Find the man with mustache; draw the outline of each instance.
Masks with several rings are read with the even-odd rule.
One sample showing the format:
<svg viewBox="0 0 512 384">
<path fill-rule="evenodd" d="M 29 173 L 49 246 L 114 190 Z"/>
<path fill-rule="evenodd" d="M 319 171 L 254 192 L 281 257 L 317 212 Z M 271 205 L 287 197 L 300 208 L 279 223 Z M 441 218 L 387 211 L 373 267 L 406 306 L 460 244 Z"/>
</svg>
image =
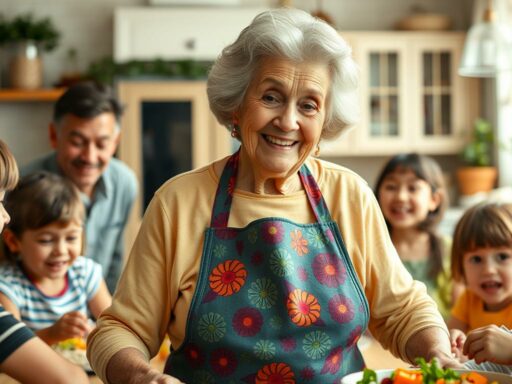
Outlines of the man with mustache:
<svg viewBox="0 0 512 384">
<path fill-rule="evenodd" d="M 108 88 L 91 82 L 85 82 L 71 86 L 57 101 L 54 108 L 53 120 L 49 125 L 49 138 L 54 151 L 46 156 L 31 163 L 22 169 L 22 174 L 43 170 L 60 174 L 70 179 L 80 190 L 87 214 L 86 223 L 86 241 L 85 254 L 102 265 L 103 273 L 109 289 L 113 294 L 124 262 L 123 235 L 126 224 L 137 193 L 137 180 L 132 170 L 119 160 L 113 157 L 120 139 L 120 120 L 122 113 L 122 107 Z"/>
</svg>

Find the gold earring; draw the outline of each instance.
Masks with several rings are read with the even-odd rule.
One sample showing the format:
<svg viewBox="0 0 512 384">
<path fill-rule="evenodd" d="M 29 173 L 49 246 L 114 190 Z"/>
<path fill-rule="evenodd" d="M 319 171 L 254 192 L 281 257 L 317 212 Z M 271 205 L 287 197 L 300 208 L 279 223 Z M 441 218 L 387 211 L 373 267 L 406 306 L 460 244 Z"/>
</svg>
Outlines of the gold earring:
<svg viewBox="0 0 512 384">
<path fill-rule="evenodd" d="M 317 157 L 320 155 L 320 146 L 318 143 L 315 151 L 314 156 Z"/>
</svg>

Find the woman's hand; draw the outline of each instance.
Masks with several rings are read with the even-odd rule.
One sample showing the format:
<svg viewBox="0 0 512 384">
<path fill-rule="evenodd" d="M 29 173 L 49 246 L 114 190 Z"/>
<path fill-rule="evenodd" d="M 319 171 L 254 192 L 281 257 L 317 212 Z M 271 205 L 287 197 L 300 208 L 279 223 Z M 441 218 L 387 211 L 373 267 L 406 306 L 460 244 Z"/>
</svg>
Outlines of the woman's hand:
<svg viewBox="0 0 512 384">
<path fill-rule="evenodd" d="M 459 361 L 463 362 L 468 359 L 464 356 L 463 349 L 464 343 L 466 339 L 466 335 L 465 334 L 462 330 L 458 329 L 450 329 L 450 334 L 451 350 L 452 352 Z"/>
<path fill-rule="evenodd" d="M 500 364 L 512 364 L 512 333 L 506 331 L 495 325 L 491 325 L 482 327 L 469 332 L 465 341 L 463 348 L 463 352 L 469 356 L 467 357 L 474 359 L 477 364 L 487 361 Z"/>
<path fill-rule="evenodd" d="M 85 338 L 92 328 L 88 322 L 88 318 L 84 313 L 77 311 L 65 313 L 53 326 L 47 328 L 45 336 L 37 334 L 50 344 L 53 344 L 63 340 L 76 337 Z"/>
<path fill-rule="evenodd" d="M 106 374 L 106 381 L 112 384 L 159 384 L 184 384 L 179 380 L 171 376 L 162 373 L 151 367 L 141 351 L 131 347 L 127 347 L 118 351 L 112 356 L 107 365 Z"/>
<path fill-rule="evenodd" d="M 162 373 L 156 370 L 152 370 L 144 374 L 134 378 L 133 383 L 152 384 L 185 384 L 177 379 L 171 376 Z"/>
</svg>

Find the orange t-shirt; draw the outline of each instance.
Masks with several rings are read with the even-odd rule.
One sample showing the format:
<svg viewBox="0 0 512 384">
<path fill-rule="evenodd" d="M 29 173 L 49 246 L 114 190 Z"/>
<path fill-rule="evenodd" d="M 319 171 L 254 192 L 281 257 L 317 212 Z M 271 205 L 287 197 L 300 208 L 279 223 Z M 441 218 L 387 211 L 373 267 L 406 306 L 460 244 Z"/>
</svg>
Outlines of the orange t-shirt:
<svg viewBox="0 0 512 384">
<path fill-rule="evenodd" d="M 451 312 L 452 316 L 468 325 L 468 331 L 485 326 L 493 324 L 500 326 L 501 325 L 505 325 L 508 329 L 512 328 L 512 304 L 499 311 L 491 312 L 485 310 L 484 303 L 477 295 L 466 289 L 463 293 L 457 300 Z"/>
</svg>

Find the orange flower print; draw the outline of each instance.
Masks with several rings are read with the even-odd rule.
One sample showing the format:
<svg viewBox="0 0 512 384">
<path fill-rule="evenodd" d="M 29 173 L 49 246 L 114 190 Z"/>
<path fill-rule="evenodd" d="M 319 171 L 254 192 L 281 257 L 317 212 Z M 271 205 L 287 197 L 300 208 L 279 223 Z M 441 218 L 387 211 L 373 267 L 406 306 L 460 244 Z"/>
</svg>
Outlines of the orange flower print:
<svg viewBox="0 0 512 384">
<path fill-rule="evenodd" d="M 272 363 L 266 365 L 257 372 L 257 375 L 255 380 L 255 384 L 295 384 L 295 376 L 290 366 L 284 363 Z"/>
<path fill-rule="evenodd" d="M 221 296 L 229 296 L 239 291 L 246 281 L 247 271 L 242 263 L 236 260 L 228 260 L 219 264 L 214 268 L 209 277 L 210 288 L 216 293 Z"/>
<path fill-rule="evenodd" d="M 309 252 L 307 245 L 308 245 L 308 241 L 302 236 L 302 232 L 299 230 L 293 230 L 291 233 L 291 244 L 292 248 L 296 251 L 299 256 L 303 256 Z"/>
<path fill-rule="evenodd" d="M 287 304 L 288 314 L 293 323 L 301 327 L 306 327 L 316 322 L 320 315 L 320 310 L 321 308 L 316 297 L 309 293 L 300 289 L 296 289 L 290 293 L 287 300 Z"/>
</svg>

